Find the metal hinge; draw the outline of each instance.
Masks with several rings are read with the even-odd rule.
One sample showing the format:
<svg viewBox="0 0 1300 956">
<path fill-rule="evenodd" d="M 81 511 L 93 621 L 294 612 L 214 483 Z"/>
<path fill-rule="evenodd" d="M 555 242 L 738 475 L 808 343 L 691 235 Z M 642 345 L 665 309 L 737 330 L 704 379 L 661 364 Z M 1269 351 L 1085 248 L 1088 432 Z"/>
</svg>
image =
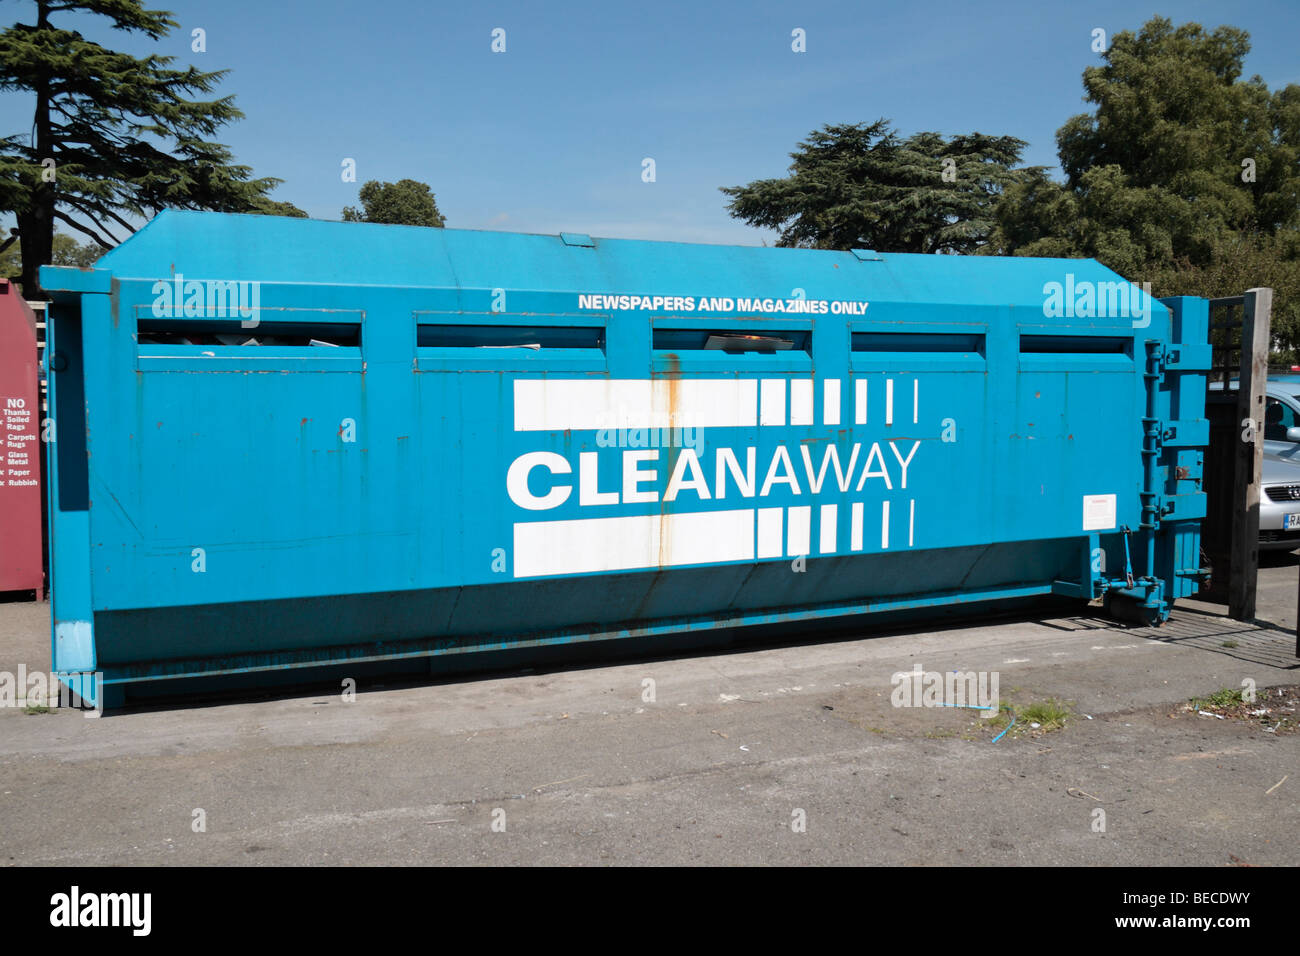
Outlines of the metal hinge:
<svg viewBox="0 0 1300 956">
<path fill-rule="evenodd" d="M 1193 448 L 1207 447 L 1209 443 L 1209 420 L 1178 420 L 1161 423 L 1160 444 L 1164 447 Z"/>
<path fill-rule="evenodd" d="M 1162 361 L 1163 369 L 1183 372 L 1190 371 L 1205 371 L 1211 368 L 1212 349 L 1210 343 L 1180 343 L 1167 349 Z"/>
</svg>

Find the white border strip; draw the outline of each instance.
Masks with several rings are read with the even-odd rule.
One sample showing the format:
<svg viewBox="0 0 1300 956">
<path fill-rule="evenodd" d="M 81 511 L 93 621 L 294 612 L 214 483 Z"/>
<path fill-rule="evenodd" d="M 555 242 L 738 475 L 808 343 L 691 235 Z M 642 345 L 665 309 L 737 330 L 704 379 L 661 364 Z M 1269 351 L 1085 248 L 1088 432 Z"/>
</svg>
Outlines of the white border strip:
<svg viewBox="0 0 1300 956">
<path fill-rule="evenodd" d="M 514 528 L 514 578 L 614 571 L 755 560 L 755 511 L 751 509 L 515 523 Z"/>
<path fill-rule="evenodd" d="M 546 431 L 694 427 L 748 427 L 757 424 L 758 380 L 731 378 L 707 379 L 647 379 L 643 380 L 605 379 L 544 379 L 515 379 L 514 384 L 514 426 L 516 431 Z"/>
</svg>

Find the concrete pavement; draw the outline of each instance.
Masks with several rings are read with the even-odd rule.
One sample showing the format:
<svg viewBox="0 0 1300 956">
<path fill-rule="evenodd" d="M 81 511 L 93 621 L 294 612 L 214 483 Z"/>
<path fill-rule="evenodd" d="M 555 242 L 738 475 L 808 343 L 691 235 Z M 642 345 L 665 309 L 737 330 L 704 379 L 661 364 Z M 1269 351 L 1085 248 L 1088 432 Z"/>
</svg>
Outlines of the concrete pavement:
<svg viewBox="0 0 1300 956">
<path fill-rule="evenodd" d="M 1086 615 L 1051 620 L 1003 619 L 932 631 L 827 640 L 676 658 L 423 684 L 363 685 L 350 704 L 336 691 L 128 712 L 99 721 L 66 710 L 37 715 L 0 707 L 0 862 L 7 864 L 690 864 L 1061 864 L 1300 864 L 1300 735 L 1269 735 L 1257 724 L 1200 717 L 1179 708 L 1187 699 L 1252 679 L 1259 688 L 1300 683 L 1292 635 L 1297 567 L 1290 555 L 1262 572 L 1259 627 L 1229 622 L 1211 605 L 1182 605 L 1166 628 L 1131 629 Z M 1075 714 L 1060 731 L 1019 735 L 1023 725 L 997 742 L 970 709 L 891 706 L 891 675 L 919 664 L 927 671 L 996 672 L 1004 702 L 1062 699 Z M 0 670 L 49 667 L 46 606 L 0 603 Z"/>
</svg>

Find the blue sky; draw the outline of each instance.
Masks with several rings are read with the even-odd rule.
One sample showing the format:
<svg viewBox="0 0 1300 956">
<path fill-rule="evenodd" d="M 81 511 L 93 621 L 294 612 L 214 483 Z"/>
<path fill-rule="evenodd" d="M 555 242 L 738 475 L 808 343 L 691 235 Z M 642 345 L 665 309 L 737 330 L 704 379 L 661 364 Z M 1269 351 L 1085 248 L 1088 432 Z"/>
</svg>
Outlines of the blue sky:
<svg viewBox="0 0 1300 956">
<path fill-rule="evenodd" d="M 887 3 L 835 0 L 721 3 L 680 0 L 450 3 L 385 0 L 357 2 L 155 0 L 148 5 L 169 8 L 182 27 L 160 43 L 124 36 L 66 15 L 54 21 L 124 50 L 166 53 L 204 69 L 230 69 L 220 92 L 234 94 L 246 117 L 217 137 L 258 174 L 285 179 L 275 194 L 320 218 L 337 219 L 366 179 L 428 181 L 450 226 L 532 232 L 580 231 L 602 236 L 755 244 L 772 235 L 730 219 L 718 188 L 784 174 L 796 143 L 821 124 L 889 118 L 903 134 L 924 130 L 1012 135 L 1028 141 L 1026 163 L 1056 165 L 1054 133 L 1070 115 L 1083 111 L 1081 71 L 1098 61 L 1090 31 L 1136 29 L 1152 15 L 1248 29 L 1253 43 L 1245 75 L 1260 74 L 1272 89 L 1300 81 L 1300 5 L 1293 0 L 1230 2 L 959 2 Z M 29 97 L 0 93 L 0 133 L 26 132 L 30 125 Z M 31 20 L 33 4 L 0 2 L 2 21 Z M 341 182 L 340 163 L 356 159 L 358 183 Z M 807 53 L 791 52 L 791 30 L 806 30 Z M 191 53 L 191 30 L 205 29 L 207 52 Z M 506 30 L 506 53 L 491 52 L 491 31 Z M 641 182 L 642 158 L 655 159 L 657 180 Z"/>
</svg>

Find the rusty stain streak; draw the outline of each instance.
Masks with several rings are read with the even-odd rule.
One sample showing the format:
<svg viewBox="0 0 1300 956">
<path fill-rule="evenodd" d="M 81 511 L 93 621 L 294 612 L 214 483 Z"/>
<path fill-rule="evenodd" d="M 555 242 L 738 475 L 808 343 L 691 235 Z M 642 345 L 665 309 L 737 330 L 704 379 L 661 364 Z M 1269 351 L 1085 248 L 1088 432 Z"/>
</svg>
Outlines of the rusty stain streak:
<svg viewBox="0 0 1300 956">
<path fill-rule="evenodd" d="M 667 423 L 669 437 L 673 427 L 679 424 L 678 419 L 680 383 L 680 360 L 677 354 L 669 353 L 667 360 L 669 405 Z M 672 553 L 668 503 L 661 495 L 660 500 L 658 566 L 662 568 L 669 566 Z M 670 444 L 667 458 L 672 459 L 672 448 Z"/>
</svg>

